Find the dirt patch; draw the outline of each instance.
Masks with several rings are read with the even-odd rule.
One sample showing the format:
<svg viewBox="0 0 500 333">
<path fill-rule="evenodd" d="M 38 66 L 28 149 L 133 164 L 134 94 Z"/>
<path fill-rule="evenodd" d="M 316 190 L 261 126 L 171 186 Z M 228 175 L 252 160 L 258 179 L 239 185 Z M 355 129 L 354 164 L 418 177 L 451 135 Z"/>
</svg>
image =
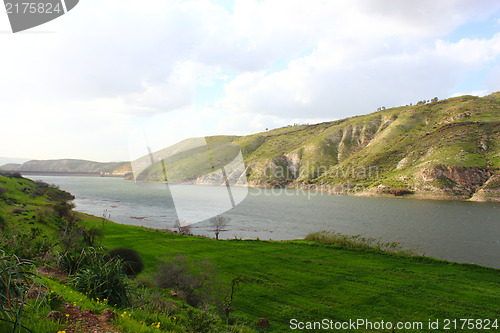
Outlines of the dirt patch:
<svg viewBox="0 0 500 333">
<path fill-rule="evenodd" d="M 67 333 L 120 333 L 120 331 L 114 328 L 109 322 L 118 316 L 115 313 L 109 309 L 105 309 L 102 315 L 98 316 L 89 310 L 82 311 L 81 307 L 77 306 L 73 306 L 68 303 L 66 303 L 64 307 L 65 313 L 67 320 L 67 327 L 63 330 Z"/>
</svg>

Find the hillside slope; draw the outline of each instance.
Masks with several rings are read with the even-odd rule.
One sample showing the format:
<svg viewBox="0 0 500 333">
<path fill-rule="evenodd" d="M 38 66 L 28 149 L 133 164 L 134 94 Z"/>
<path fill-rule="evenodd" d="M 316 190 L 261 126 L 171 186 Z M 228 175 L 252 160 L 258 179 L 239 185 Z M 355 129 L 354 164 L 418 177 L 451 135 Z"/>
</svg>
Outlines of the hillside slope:
<svg viewBox="0 0 500 333">
<path fill-rule="evenodd" d="M 5 170 L 23 172 L 41 172 L 64 173 L 102 173 L 109 174 L 124 175 L 130 171 L 130 166 L 128 162 L 117 162 L 103 163 L 84 160 L 70 159 L 61 159 L 57 160 L 31 160 L 21 164 L 8 164 L 0 167 L 1 169 Z"/>
<path fill-rule="evenodd" d="M 424 198 L 494 201 L 500 201 L 500 92 L 485 97 L 463 96 L 430 103 L 393 108 L 366 115 L 321 124 L 290 126 L 243 137 L 228 136 L 206 137 L 213 152 L 217 157 L 215 167 L 222 165 L 235 155 L 227 146 L 240 146 L 245 162 L 248 186 L 272 186 L 316 189 L 341 194 L 374 195 L 401 195 Z M 137 178 L 143 180 L 164 181 L 160 160 L 168 156 L 171 170 L 180 178 L 199 184 L 206 184 L 215 178 L 210 175 L 211 170 L 201 165 L 203 151 L 190 150 L 171 158 L 178 149 L 188 145 L 188 140 L 153 154 L 155 163 L 151 165 L 147 156 L 140 160 L 150 166 L 142 170 Z"/>
</svg>

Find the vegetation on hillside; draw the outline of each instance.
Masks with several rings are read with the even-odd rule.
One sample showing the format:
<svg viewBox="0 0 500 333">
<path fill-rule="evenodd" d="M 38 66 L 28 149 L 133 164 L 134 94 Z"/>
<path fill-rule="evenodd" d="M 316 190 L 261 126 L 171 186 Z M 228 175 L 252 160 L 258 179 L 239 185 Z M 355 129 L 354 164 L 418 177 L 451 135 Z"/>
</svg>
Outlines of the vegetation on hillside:
<svg viewBox="0 0 500 333">
<path fill-rule="evenodd" d="M 381 110 L 372 114 L 312 125 L 295 125 L 242 137 L 227 136 L 207 137 L 207 142 L 216 157 L 214 165 L 215 169 L 234 159 L 235 154 L 231 147 L 237 146 L 241 149 L 246 167 L 245 174 L 250 186 L 281 186 L 310 188 L 345 194 L 385 195 L 464 199 L 471 198 L 492 177 L 500 173 L 500 92 L 485 97 L 463 96 L 440 101 L 436 99 L 429 102 Z M 161 160 L 167 158 L 167 173 L 174 175 L 174 179 L 203 183 L 210 179 L 207 175 L 213 171 L 207 160 L 207 148 L 197 145 L 197 149 L 192 149 L 194 142 L 199 143 L 200 139 L 189 139 L 153 154 L 155 163 L 144 169 L 140 168 L 133 171 L 139 180 L 165 181 L 165 175 Z M 489 196 L 475 199 L 500 201 L 500 187 L 489 191 Z M 150 164 L 150 158 L 146 156 L 136 162 L 144 167 Z"/>
</svg>

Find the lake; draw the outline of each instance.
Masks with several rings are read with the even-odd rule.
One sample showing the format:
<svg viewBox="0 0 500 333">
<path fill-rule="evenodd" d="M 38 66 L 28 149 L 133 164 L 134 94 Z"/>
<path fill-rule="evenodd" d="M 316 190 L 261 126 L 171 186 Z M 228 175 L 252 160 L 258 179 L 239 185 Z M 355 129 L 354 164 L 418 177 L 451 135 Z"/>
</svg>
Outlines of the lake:
<svg viewBox="0 0 500 333">
<path fill-rule="evenodd" d="M 500 268 L 500 223 L 499 212 L 500 204 L 492 203 L 376 198 L 331 195 L 321 192 L 249 188 L 232 188 L 233 196 L 241 198 L 242 202 L 222 215 L 231 219 L 226 231 L 221 233 L 220 239 L 233 238 L 275 240 L 303 239 L 308 233 L 324 230 L 333 230 L 345 234 L 372 237 L 386 241 L 399 241 L 406 248 L 418 248 L 417 252 L 436 258 Z M 29 176 L 29 178 L 57 185 L 76 196 L 76 210 L 99 216 L 106 211 L 112 221 L 125 224 L 172 229 L 178 214 L 173 207 L 183 208 L 182 216 L 189 220 L 202 222 L 192 224 L 192 233 L 214 237 L 207 218 L 220 212 L 210 199 L 227 196 L 225 187 L 153 184 L 137 183 L 119 178 L 60 176 Z"/>
</svg>

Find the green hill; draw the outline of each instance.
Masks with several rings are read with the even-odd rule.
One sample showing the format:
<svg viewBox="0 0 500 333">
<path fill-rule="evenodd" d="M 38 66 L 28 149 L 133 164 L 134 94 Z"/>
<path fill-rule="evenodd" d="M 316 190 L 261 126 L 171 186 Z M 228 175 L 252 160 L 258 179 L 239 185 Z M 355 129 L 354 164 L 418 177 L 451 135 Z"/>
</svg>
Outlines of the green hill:
<svg viewBox="0 0 500 333">
<path fill-rule="evenodd" d="M 100 173 L 109 174 L 124 175 L 130 171 L 130 166 L 128 162 L 117 162 L 103 163 L 85 160 L 69 159 L 61 159 L 57 160 L 31 160 L 21 164 L 7 164 L 0 167 L 0 169 L 21 172 L 21 173 L 25 172 L 58 173 L 83 173 L 96 174 Z"/>
<path fill-rule="evenodd" d="M 235 156 L 230 144 L 240 146 L 244 159 L 247 179 L 250 186 L 273 186 L 315 189 L 341 194 L 408 196 L 417 198 L 464 199 L 483 201 L 500 201 L 500 92 L 484 97 L 464 96 L 410 106 L 397 107 L 362 116 L 358 116 L 336 121 L 310 125 L 295 125 L 242 137 L 228 136 L 206 137 L 213 155 L 217 156 L 214 167 L 223 165 Z M 159 160 L 168 159 L 168 174 L 174 174 L 176 179 L 205 184 L 212 169 L 206 167 L 203 157 L 207 150 L 186 149 L 198 139 L 189 139 L 153 154 L 155 163 L 151 166 L 149 155 L 131 163 L 143 163 L 137 178 L 143 180 L 164 181 L 163 167 Z"/>
</svg>

